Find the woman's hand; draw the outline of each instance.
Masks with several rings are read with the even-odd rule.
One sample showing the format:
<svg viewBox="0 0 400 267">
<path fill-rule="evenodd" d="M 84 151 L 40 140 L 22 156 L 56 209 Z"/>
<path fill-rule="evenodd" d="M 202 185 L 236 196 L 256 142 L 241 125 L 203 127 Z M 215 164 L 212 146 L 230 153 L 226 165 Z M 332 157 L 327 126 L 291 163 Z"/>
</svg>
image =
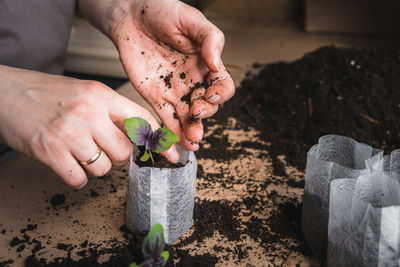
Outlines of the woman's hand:
<svg viewBox="0 0 400 267">
<path fill-rule="evenodd" d="M 95 176 L 101 176 L 105 174 L 112 168 L 118 168 L 124 165 L 129 158 L 132 147 L 131 142 L 125 134 L 123 120 L 130 117 L 137 116 L 144 118 L 156 129 L 160 127 L 150 113 L 141 107 L 116 93 L 111 89 L 100 83 L 92 81 L 84 81 L 66 77 L 50 75 L 41 73 L 0 66 L 0 128 L 0 137 L 14 149 L 32 157 L 52 168 L 66 183 L 76 188 L 81 188 L 87 183 L 87 177 L 85 171 Z M 84 167 L 80 165 L 78 161 L 86 161 L 96 154 L 99 145 L 103 151 L 95 162 Z M 170 161 L 177 162 L 179 158 L 176 148 L 172 147 L 169 151 L 163 153 Z"/>
<path fill-rule="evenodd" d="M 224 44 L 224 37 L 221 31 L 204 17 L 200 11 L 176 0 L 120 0 L 112 1 L 106 10 L 102 20 L 96 19 L 95 12 L 100 13 L 101 7 L 96 10 L 89 8 L 97 5 L 91 0 L 80 0 L 84 15 L 88 18 L 112 39 L 119 51 L 121 61 L 132 84 L 153 108 L 167 127 L 171 129 L 179 136 L 181 145 L 190 150 L 198 150 L 198 142 L 202 139 L 203 131 L 201 119 L 212 116 L 218 110 L 218 105 L 228 100 L 234 93 L 234 85 L 220 58 Z"/>
</svg>

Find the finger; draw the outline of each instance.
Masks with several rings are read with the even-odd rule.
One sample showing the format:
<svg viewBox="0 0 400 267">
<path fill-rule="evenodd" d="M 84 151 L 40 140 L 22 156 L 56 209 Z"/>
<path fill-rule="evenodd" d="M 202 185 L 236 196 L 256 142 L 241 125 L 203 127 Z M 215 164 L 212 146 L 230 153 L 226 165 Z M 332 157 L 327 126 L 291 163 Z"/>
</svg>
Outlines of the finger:
<svg viewBox="0 0 400 267">
<path fill-rule="evenodd" d="M 163 122 L 164 122 L 165 126 L 172 130 L 179 138 L 179 144 L 187 150 L 196 151 L 200 148 L 198 144 L 191 141 L 187 138 L 183 128 L 183 125 L 181 123 L 186 117 L 187 116 L 181 117 L 180 118 L 172 104 L 166 103 L 166 105 L 162 105 L 162 108 L 159 110 L 157 112 Z"/>
<path fill-rule="evenodd" d="M 181 13 L 180 27 L 181 25 L 181 31 L 193 41 L 201 46 L 201 51 L 202 57 L 208 68 L 213 72 L 218 72 L 222 66 L 221 56 L 223 49 L 225 41 L 224 35 L 216 26 L 206 19 L 206 17 L 199 11 L 187 5 L 183 6 L 184 12 Z"/>
<path fill-rule="evenodd" d="M 112 165 L 112 169 L 118 169 L 125 165 L 129 159 L 131 152 L 133 147 L 131 142 L 127 136 L 117 127 L 109 120 L 107 121 L 103 121 L 96 123 L 94 127 L 91 131 L 94 139 L 99 146 L 104 150 L 111 161 Z"/>
<path fill-rule="evenodd" d="M 78 162 L 85 162 L 92 159 L 98 152 L 98 144 L 96 144 L 91 135 L 87 132 L 89 134 L 85 134 L 80 137 L 74 140 L 70 140 L 71 142 L 70 146 L 71 154 Z M 109 172 L 112 166 L 112 164 L 110 160 L 102 148 L 101 148 L 99 157 L 93 162 L 87 165 L 81 164 L 86 171 L 92 175 L 98 177 L 103 176 Z"/>
<path fill-rule="evenodd" d="M 189 104 L 185 102 L 179 101 L 178 102 L 175 106 L 176 113 L 178 117 L 186 137 L 189 141 L 193 143 L 197 143 L 200 142 L 203 136 L 203 126 L 201 122 L 201 119 L 190 116 Z"/>
<path fill-rule="evenodd" d="M 63 153 L 58 155 L 58 157 L 53 157 L 45 164 L 51 167 L 56 174 L 61 177 L 62 180 L 68 185 L 74 188 L 78 189 L 82 189 L 86 185 L 88 181 L 87 176 L 85 172 L 74 157 L 73 158 L 69 152 L 67 153 Z"/>
<path fill-rule="evenodd" d="M 152 127 L 153 131 L 161 127 L 156 120 L 147 110 L 124 97 L 115 93 L 111 98 L 109 102 L 109 108 L 110 118 L 119 129 L 125 133 L 126 133 L 124 122 L 125 119 L 133 117 L 140 117 L 148 121 Z M 170 149 L 159 154 L 165 157 L 171 162 L 175 163 L 179 161 L 179 154 L 174 144 Z"/>
<path fill-rule="evenodd" d="M 49 131 L 46 135 L 40 135 L 34 140 L 34 144 L 36 153 L 34 157 L 41 162 L 48 166 L 68 185 L 77 189 L 83 188 L 87 183 L 87 176 L 85 172 L 82 167 L 78 164 L 77 160 L 71 155 L 68 148 L 64 142 L 60 142 L 57 135 Z"/>
<path fill-rule="evenodd" d="M 204 99 L 208 102 L 214 104 L 221 104 L 225 102 L 231 98 L 235 93 L 235 88 L 234 83 L 228 72 L 225 69 L 221 74 L 220 76 L 214 73 L 210 75 L 210 79 L 214 81 L 210 87 L 207 90 L 205 94 Z"/>
<path fill-rule="evenodd" d="M 191 99 L 190 115 L 192 119 L 198 119 L 205 118 L 211 116 L 215 113 L 218 108 L 218 106 L 210 103 L 206 101 L 204 101 L 204 95 L 207 89 L 203 88 L 198 88 L 193 91 L 191 95 Z"/>
<path fill-rule="evenodd" d="M 193 102 L 191 107 L 190 109 L 190 113 L 192 117 L 198 119 L 196 118 L 202 119 L 210 117 L 214 115 L 218 110 L 218 105 L 214 104 L 212 104 L 206 101 L 201 99 L 202 100 L 197 100 Z"/>
<path fill-rule="evenodd" d="M 186 136 L 188 136 L 188 139 L 195 143 L 197 143 L 201 141 L 202 140 L 204 131 L 202 122 L 200 118 L 192 118 L 190 117 L 187 121 L 184 126 Z"/>
</svg>

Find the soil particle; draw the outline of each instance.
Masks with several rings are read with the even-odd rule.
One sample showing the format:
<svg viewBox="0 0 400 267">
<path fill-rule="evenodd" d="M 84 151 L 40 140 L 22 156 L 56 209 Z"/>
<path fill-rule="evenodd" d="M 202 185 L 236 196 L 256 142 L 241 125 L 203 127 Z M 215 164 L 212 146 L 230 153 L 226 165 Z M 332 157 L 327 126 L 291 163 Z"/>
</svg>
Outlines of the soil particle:
<svg viewBox="0 0 400 267">
<path fill-rule="evenodd" d="M 182 74 L 181 72 L 179 76 L 180 78 L 181 79 L 185 79 L 186 77 L 186 75 L 183 71 Z"/>
<path fill-rule="evenodd" d="M 25 248 L 25 244 L 21 244 L 16 250 L 17 253 L 22 252 Z"/>
<path fill-rule="evenodd" d="M 160 78 L 163 77 L 163 79 L 165 84 L 167 88 L 172 88 L 171 80 L 173 76 L 173 72 L 171 72 L 166 76 L 165 77 L 161 76 L 160 77 Z"/>
<path fill-rule="evenodd" d="M 56 247 L 57 249 L 61 250 L 68 251 L 71 246 L 70 244 L 58 243 Z"/>
<path fill-rule="evenodd" d="M 24 240 L 20 240 L 18 237 L 14 237 L 10 242 L 10 247 L 14 247 L 24 242 Z"/>
<path fill-rule="evenodd" d="M 90 196 L 94 198 L 99 196 L 99 193 L 96 191 L 92 189 L 90 191 Z"/>
<path fill-rule="evenodd" d="M 81 249 L 82 248 L 86 248 L 88 245 L 88 240 L 85 241 L 80 244 Z"/>
<path fill-rule="evenodd" d="M 14 260 L 8 260 L 0 262 L 0 266 L 5 266 L 5 267 L 9 266 L 14 263 Z"/>
<path fill-rule="evenodd" d="M 66 198 L 64 194 L 57 194 L 52 197 L 50 202 L 54 209 L 57 205 L 58 206 L 65 204 L 65 202 Z"/>
<path fill-rule="evenodd" d="M 20 230 L 21 233 L 24 233 L 28 231 L 33 231 L 37 229 L 38 225 L 36 224 L 28 224 L 26 228 Z"/>
<path fill-rule="evenodd" d="M 178 121 L 179 118 L 176 112 L 173 112 L 173 116 L 175 120 L 176 118 Z"/>
</svg>

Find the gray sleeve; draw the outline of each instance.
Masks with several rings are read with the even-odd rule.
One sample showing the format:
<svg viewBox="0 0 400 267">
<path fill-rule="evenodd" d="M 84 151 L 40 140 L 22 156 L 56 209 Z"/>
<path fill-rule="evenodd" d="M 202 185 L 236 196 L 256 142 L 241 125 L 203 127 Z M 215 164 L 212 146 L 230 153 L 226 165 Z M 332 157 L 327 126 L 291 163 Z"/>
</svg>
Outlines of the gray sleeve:
<svg viewBox="0 0 400 267">
<path fill-rule="evenodd" d="M 0 0 L 0 64 L 20 68 L 33 70 L 55 74 L 60 74 L 63 72 L 67 47 L 75 8 L 75 0 Z"/>
</svg>

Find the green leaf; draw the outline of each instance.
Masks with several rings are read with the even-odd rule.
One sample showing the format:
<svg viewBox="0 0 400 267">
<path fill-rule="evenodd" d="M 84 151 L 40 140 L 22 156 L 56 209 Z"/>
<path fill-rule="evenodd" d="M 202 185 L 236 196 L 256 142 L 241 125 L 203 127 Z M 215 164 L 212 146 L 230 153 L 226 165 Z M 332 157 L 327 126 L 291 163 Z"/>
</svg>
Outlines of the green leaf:
<svg viewBox="0 0 400 267">
<path fill-rule="evenodd" d="M 154 258 L 159 257 L 165 246 L 164 234 L 164 230 L 161 224 L 155 224 L 151 229 L 144 239 L 142 249 L 143 254 L 145 258 Z"/>
<path fill-rule="evenodd" d="M 138 267 L 142 265 L 137 265 L 135 261 L 134 263 L 132 263 L 128 266 L 131 267 Z"/>
<path fill-rule="evenodd" d="M 145 152 L 140 159 L 140 161 L 145 162 L 146 162 L 151 156 L 150 152 L 149 154 L 146 148 Z"/>
<path fill-rule="evenodd" d="M 146 139 L 149 134 L 152 130 L 151 129 L 151 125 L 145 120 L 139 117 L 131 117 L 133 118 L 125 119 L 124 121 L 125 127 L 128 135 L 131 141 L 139 146 L 145 145 Z"/>
<path fill-rule="evenodd" d="M 164 251 L 161 253 L 161 257 L 165 258 L 164 259 L 164 266 L 166 264 L 168 260 L 170 255 L 168 251 Z"/>
<path fill-rule="evenodd" d="M 159 138 L 159 143 L 156 148 L 152 150 L 157 153 L 163 152 L 167 150 L 175 143 L 179 141 L 179 138 L 174 132 L 167 128 L 159 128 L 159 129 L 155 131 L 156 136 L 160 137 Z"/>
</svg>

